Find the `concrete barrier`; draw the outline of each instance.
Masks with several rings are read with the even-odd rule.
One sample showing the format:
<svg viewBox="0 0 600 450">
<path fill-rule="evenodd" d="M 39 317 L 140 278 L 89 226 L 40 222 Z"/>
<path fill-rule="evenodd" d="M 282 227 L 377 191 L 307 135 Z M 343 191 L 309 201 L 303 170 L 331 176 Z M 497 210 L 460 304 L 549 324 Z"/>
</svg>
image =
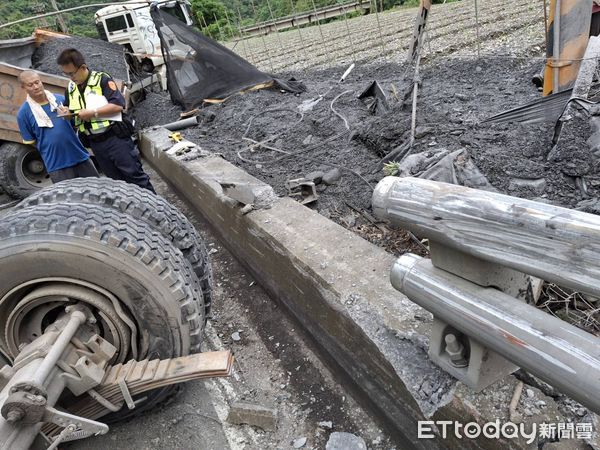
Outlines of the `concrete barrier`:
<svg viewBox="0 0 600 450">
<path fill-rule="evenodd" d="M 347 375 L 394 435 L 400 448 L 432 449 L 445 448 L 526 448 L 524 440 L 482 439 L 461 440 L 450 433 L 443 440 L 439 435 L 430 439 L 418 439 L 418 420 L 490 421 L 506 415 L 516 381 L 512 378 L 494 385 L 491 395 L 472 393 L 428 360 L 426 339 L 431 325 L 431 315 L 404 297 L 391 286 L 389 276 L 395 257 L 290 198 L 278 198 L 273 195 L 272 188 L 219 157 L 186 143 L 174 145 L 164 128 L 145 130 L 140 139 L 140 148 L 144 157 L 207 219 L 222 242 L 276 300 L 281 302 L 308 331 L 323 350 L 328 361 Z M 556 408 L 550 404 L 547 409 L 548 417 L 561 416 Z M 253 199 L 259 209 L 250 210 L 244 203 Z"/>
</svg>

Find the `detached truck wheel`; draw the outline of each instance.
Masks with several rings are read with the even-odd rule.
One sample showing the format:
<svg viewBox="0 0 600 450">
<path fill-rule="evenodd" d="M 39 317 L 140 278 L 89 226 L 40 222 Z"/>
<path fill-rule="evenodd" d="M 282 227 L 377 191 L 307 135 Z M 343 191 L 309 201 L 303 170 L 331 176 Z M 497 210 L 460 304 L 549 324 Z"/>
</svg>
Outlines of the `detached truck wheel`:
<svg viewBox="0 0 600 450">
<path fill-rule="evenodd" d="M 20 346 L 32 340 L 70 303 L 85 303 L 96 315 L 97 332 L 118 348 L 115 362 L 131 359 L 171 358 L 199 351 L 204 324 L 204 307 L 201 287 L 189 263 L 175 247 L 159 233 L 130 216 L 108 209 L 81 204 L 51 204 L 16 210 L 4 216 L 0 224 L 0 348 L 14 359 Z M 163 399 L 170 392 L 167 388 L 144 393 L 146 399 L 130 412 L 126 409 L 111 415 L 116 420 L 145 411 Z"/>
<path fill-rule="evenodd" d="M 42 161 L 41 157 L 35 148 L 21 144 L 8 142 L 0 145 L 0 183 L 8 194 L 14 198 L 24 198 L 46 186 L 50 186 L 52 183 Z"/>
<path fill-rule="evenodd" d="M 194 272 L 200 281 L 204 300 L 205 312 L 205 318 L 209 317 L 212 301 L 212 291 L 213 277 L 206 246 L 194 227 L 182 213 L 163 198 L 135 185 L 122 181 L 105 178 L 79 178 L 61 182 L 31 195 L 18 205 L 18 208 L 32 207 L 37 205 L 50 204 L 80 203 L 105 208 L 127 214 L 145 223 L 155 230 L 159 232 L 177 248 L 181 250 L 184 256 L 190 263 Z"/>
</svg>

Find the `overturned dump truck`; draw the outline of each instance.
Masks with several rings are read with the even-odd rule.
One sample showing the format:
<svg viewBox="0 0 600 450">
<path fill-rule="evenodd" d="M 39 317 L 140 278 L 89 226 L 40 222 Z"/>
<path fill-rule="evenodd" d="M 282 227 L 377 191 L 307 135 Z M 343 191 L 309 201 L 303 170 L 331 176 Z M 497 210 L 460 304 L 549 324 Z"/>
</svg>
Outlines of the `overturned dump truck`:
<svg viewBox="0 0 600 450">
<path fill-rule="evenodd" d="M 27 449 L 36 442 L 55 449 L 59 443 L 108 432 L 108 424 L 142 413 L 167 397 L 176 383 L 193 379 L 230 375 L 233 361 L 229 351 L 199 353 L 205 322 L 210 311 L 212 275 L 205 245 L 189 221 L 164 199 L 134 185 L 104 178 L 86 178 L 61 182 L 37 192 L 3 215 L 0 222 L 0 350 L 3 366 L 0 370 L 0 449 Z"/>
</svg>

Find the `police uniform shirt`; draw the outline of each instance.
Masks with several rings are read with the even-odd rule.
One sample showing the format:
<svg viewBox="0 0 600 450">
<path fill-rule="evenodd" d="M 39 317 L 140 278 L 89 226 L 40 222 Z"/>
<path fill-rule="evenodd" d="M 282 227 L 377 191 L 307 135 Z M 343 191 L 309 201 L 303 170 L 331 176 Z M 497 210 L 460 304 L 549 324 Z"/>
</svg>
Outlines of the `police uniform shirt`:
<svg viewBox="0 0 600 450">
<path fill-rule="evenodd" d="M 113 78 L 108 75 L 103 73 L 101 77 L 100 86 L 102 91 L 102 95 L 106 98 L 108 102 L 125 108 L 125 100 L 123 96 L 119 90 Z M 82 84 L 77 86 L 81 96 L 84 101 L 83 94 L 87 85 L 89 79 L 89 75 L 87 80 Z M 68 91 L 66 91 L 65 95 L 67 99 L 64 104 L 67 108 L 69 106 L 68 99 Z M 91 70 L 90 75 L 91 77 Z"/>
</svg>

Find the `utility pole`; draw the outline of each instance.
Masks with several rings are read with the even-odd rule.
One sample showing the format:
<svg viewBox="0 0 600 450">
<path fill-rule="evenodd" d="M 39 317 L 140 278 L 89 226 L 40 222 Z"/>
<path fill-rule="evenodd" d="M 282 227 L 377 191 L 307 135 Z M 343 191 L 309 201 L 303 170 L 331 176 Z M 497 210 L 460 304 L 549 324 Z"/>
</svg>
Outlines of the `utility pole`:
<svg viewBox="0 0 600 450">
<path fill-rule="evenodd" d="M 60 31 L 64 33 L 68 33 L 68 31 L 66 23 L 62 15 L 63 14 L 58 14 L 57 17 L 57 23 Z M 59 11 L 58 4 L 57 6 L 56 0 L 50 0 L 51 5 L 55 11 Z"/>
<path fill-rule="evenodd" d="M 422 38 L 426 27 L 427 21 L 432 4 L 432 0 L 420 0 L 420 5 L 418 14 L 416 19 L 408 56 L 407 63 L 411 63 L 415 61 L 422 42 Z"/>
<path fill-rule="evenodd" d="M 32 11 L 36 14 L 40 14 L 45 12 L 45 5 L 38 3 L 34 4 L 32 4 L 31 7 Z M 39 22 L 42 27 L 46 27 L 49 25 L 48 24 L 45 18 L 41 18 L 40 17 Z"/>
</svg>

